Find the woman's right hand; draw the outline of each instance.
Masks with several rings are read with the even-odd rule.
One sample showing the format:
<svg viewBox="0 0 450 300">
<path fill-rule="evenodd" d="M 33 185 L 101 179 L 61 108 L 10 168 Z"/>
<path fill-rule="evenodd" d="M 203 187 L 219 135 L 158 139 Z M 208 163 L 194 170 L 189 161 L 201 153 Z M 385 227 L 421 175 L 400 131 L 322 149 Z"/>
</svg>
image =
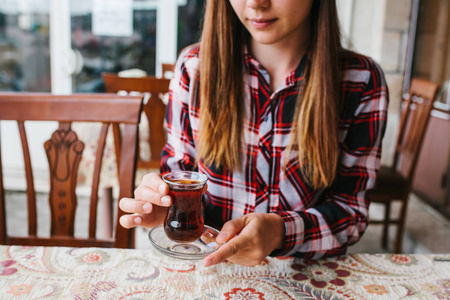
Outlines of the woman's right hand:
<svg viewBox="0 0 450 300">
<path fill-rule="evenodd" d="M 142 182 L 136 189 L 134 194 L 135 198 L 122 198 L 119 203 L 120 209 L 127 213 L 120 218 L 120 224 L 126 228 L 132 228 L 138 226 L 142 226 L 151 228 L 163 223 L 168 207 L 171 205 L 172 201 L 168 194 L 169 188 L 167 184 L 162 180 L 160 175 L 156 173 L 149 173 L 144 176 Z"/>
</svg>

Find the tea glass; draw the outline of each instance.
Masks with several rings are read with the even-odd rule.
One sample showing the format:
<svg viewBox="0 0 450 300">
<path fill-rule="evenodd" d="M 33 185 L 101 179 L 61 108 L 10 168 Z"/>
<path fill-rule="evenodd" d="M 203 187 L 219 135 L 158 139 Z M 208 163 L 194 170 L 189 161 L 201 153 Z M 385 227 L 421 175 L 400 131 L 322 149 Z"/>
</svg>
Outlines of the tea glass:
<svg viewBox="0 0 450 300">
<path fill-rule="evenodd" d="M 164 175 L 162 178 L 169 186 L 169 194 L 172 200 L 172 204 L 168 209 L 164 224 L 164 230 L 168 238 L 179 243 L 187 243 L 195 241 L 201 237 L 204 229 L 204 223 L 201 206 L 203 191 L 205 185 L 207 181 L 207 176 L 198 172 L 186 171 L 176 171 Z"/>
</svg>

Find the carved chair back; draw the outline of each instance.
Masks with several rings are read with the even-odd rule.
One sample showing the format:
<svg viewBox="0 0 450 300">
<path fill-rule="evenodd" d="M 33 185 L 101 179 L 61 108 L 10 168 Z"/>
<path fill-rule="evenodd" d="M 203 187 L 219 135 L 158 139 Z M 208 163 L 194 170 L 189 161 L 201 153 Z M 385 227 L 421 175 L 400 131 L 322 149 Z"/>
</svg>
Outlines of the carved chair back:
<svg viewBox="0 0 450 300">
<path fill-rule="evenodd" d="M 166 109 L 166 105 L 162 100 L 163 95 L 169 91 L 170 79 L 160 78 L 152 76 L 148 76 L 136 78 L 119 77 L 118 75 L 109 73 L 103 73 L 102 75 L 105 86 L 106 92 L 111 93 L 116 93 L 120 91 L 131 92 L 150 93 L 150 98 L 144 104 L 143 111 L 148 121 L 148 134 L 149 138 L 148 142 L 150 151 L 148 160 L 139 155 L 138 162 L 138 168 L 153 169 L 159 169 L 162 150 L 166 142 L 166 132 L 164 126 L 164 121 Z M 118 127 L 113 127 L 114 137 L 114 141 L 121 141 L 120 132 Z M 120 152 L 119 144 L 115 143 L 116 152 Z"/>
<path fill-rule="evenodd" d="M 119 225 L 118 220 L 123 213 L 117 206 L 117 217 L 114 237 L 109 239 L 96 238 L 98 193 L 103 153 L 108 129 L 111 124 L 123 124 L 124 134 L 122 151 L 119 162 L 119 198 L 133 196 L 137 154 L 138 125 L 142 106 L 142 96 L 119 97 L 115 94 L 77 94 L 62 96 L 40 93 L 0 93 L 0 120 L 17 121 L 18 128 L 23 152 L 26 180 L 27 208 L 20 208 L 28 212 L 28 236 L 22 237 L 8 235 L 5 191 L 3 183 L 3 171 L 0 154 L 0 244 L 17 245 L 65 246 L 74 247 L 106 247 L 129 248 L 134 247 L 134 232 Z M 49 181 L 50 185 L 48 198 L 51 218 L 49 237 L 42 237 L 37 235 L 37 223 L 36 196 L 30 152 L 29 139 L 26 130 L 26 121 L 58 121 L 59 126 L 44 144 L 49 166 Z M 77 204 L 76 186 L 78 166 L 85 146 L 71 127 L 72 122 L 93 122 L 102 124 L 96 147 L 96 155 L 89 207 L 89 237 L 84 239 L 74 236 L 75 215 Z"/>
</svg>

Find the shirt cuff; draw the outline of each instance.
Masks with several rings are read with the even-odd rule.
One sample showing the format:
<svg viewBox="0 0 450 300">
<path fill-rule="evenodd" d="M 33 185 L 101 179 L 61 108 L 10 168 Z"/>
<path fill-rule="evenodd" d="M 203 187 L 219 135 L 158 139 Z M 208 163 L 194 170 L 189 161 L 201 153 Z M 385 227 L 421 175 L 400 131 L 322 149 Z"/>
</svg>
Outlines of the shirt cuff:
<svg viewBox="0 0 450 300">
<path fill-rule="evenodd" d="M 276 212 L 272 212 L 281 216 L 284 221 L 285 229 L 283 248 L 281 249 L 276 249 L 269 254 L 269 256 L 289 256 L 295 253 L 297 248 L 303 243 L 304 235 L 304 222 L 300 215 L 293 211 L 280 211 Z"/>
</svg>

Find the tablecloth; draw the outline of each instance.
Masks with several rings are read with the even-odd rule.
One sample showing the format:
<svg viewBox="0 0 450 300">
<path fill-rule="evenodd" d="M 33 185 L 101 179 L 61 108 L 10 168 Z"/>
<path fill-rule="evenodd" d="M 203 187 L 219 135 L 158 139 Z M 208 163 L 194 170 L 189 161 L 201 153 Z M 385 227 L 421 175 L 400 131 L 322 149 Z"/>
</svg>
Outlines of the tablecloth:
<svg viewBox="0 0 450 300">
<path fill-rule="evenodd" d="M 119 249 L 6 246 L 0 246 L 0 299 L 214 299 L 379 299 L 450 299 L 450 254 L 435 255 L 387 254 L 354 254 L 319 260 L 303 260 L 291 257 L 279 258 L 268 258 L 260 265 L 253 267 L 245 267 L 226 262 L 207 268 L 203 267 L 201 261 L 188 261 L 167 257 L 153 249 Z"/>
</svg>

